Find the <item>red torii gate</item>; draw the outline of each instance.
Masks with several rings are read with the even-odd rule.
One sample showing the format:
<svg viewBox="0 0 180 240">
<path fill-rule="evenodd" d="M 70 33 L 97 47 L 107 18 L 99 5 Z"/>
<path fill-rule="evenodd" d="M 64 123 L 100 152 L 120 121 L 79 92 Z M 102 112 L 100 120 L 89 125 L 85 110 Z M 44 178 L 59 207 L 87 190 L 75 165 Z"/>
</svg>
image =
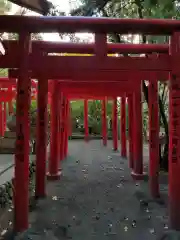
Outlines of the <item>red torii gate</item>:
<svg viewBox="0 0 180 240">
<path fill-rule="evenodd" d="M 4 136 L 4 134 L 6 126 L 6 112 L 7 104 L 8 102 L 9 113 L 11 114 L 13 111 L 12 101 L 16 96 L 16 80 L 9 80 L 9 78 L 1 77 L 0 80 L 0 135 L 3 136 Z M 36 89 L 37 83 L 35 83 L 32 79 L 33 94 L 31 95 L 31 99 L 35 98 L 36 93 Z M 4 106 L 4 109 L 2 109 L 2 102 Z"/>
<path fill-rule="evenodd" d="M 141 167 L 139 171 L 142 171 L 142 167 Z M 139 145 L 142 147 L 142 144 Z M 87 83 L 86 82 L 86 84 L 87 84 Z M 57 103 L 57 102 L 56 101 L 56 103 Z M 141 157 L 141 159 L 142 159 L 142 158 Z M 137 166 L 138 166 L 138 165 L 137 164 Z M 157 168 L 156 169 L 157 171 Z"/>
<path fill-rule="evenodd" d="M 24 213 L 23 217 L 19 215 L 20 210 L 16 202 L 16 230 L 22 230 L 28 227 L 27 215 L 28 211 L 27 205 L 28 197 L 26 186 L 28 179 L 27 175 L 28 163 L 28 146 L 27 142 L 28 138 L 28 86 L 30 83 L 28 73 L 30 69 L 34 73 L 38 73 L 41 87 L 46 85 L 47 79 L 50 79 L 47 72 L 43 74 L 44 69 L 48 69 L 50 75 L 51 71 L 57 79 L 66 79 L 81 80 L 86 79 L 90 80 L 95 79 L 103 79 L 103 81 L 109 81 L 110 77 L 117 80 L 121 70 L 132 71 L 132 76 L 137 77 L 136 71 L 140 72 L 145 71 L 163 71 L 171 73 L 170 82 L 170 136 L 169 173 L 170 179 L 169 183 L 170 187 L 169 193 L 170 201 L 170 221 L 173 228 L 180 229 L 180 209 L 179 205 L 180 195 L 177 188 L 179 181 L 179 174 L 180 166 L 179 164 L 180 134 L 178 126 L 180 123 L 180 118 L 178 115 L 179 102 L 177 98 L 179 94 L 180 88 L 178 79 L 180 74 L 178 66 L 178 56 L 180 51 L 179 44 L 180 21 L 170 20 L 159 20 L 115 19 L 77 18 L 29 18 L 24 17 L 22 22 L 22 17 L 2 16 L 0 20 L 4 24 L 0 25 L 1 31 L 20 32 L 20 38 L 19 42 L 21 47 L 20 56 L 15 63 L 14 59 L 7 56 L 0 57 L 0 66 L 11 68 L 18 68 L 18 83 L 19 89 L 17 99 L 17 124 L 19 128 L 17 137 L 20 139 L 21 149 L 18 149 L 18 141 L 17 146 L 16 160 L 17 160 L 15 186 L 17 195 L 22 197 L 20 189 L 18 191 L 18 183 L 22 182 L 18 173 L 21 168 L 23 175 L 24 199 L 18 199 Z M 45 31 L 71 32 L 82 31 L 83 30 L 102 34 L 99 40 L 96 39 L 96 56 L 90 59 L 83 57 L 79 58 L 75 57 L 56 58 L 53 56 L 39 56 L 35 59 L 41 62 L 43 66 L 34 66 L 38 63 L 29 53 L 29 32 L 47 32 Z M 117 32 L 121 34 L 132 33 L 155 34 L 165 34 L 172 35 L 172 39 L 170 47 L 171 51 L 170 55 L 166 57 L 159 57 L 156 59 L 132 58 L 134 59 L 120 58 L 110 58 L 106 57 L 106 41 L 104 35 L 110 32 Z M 41 113 L 46 107 L 41 103 Z M 45 98 L 45 94 L 41 93 L 41 100 Z M 41 136 L 45 137 L 45 133 L 42 133 Z M 24 111 L 23 118 L 21 112 Z M 85 71 L 80 73 L 83 68 Z M 56 114 L 56 123 L 58 118 Z M 54 87 L 54 93 L 56 92 Z"/>
<path fill-rule="evenodd" d="M 75 52 L 87 53 L 91 53 L 95 52 L 95 50 L 92 44 L 85 44 L 85 46 L 82 44 L 77 44 L 76 48 L 74 44 L 70 44 L 48 43 L 42 44 L 41 48 L 37 41 L 32 42 L 32 49 L 36 49 L 39 53 L 39 49 L 45 49 L 46 46 L 46 52 L 58 52 L 56 51 L 66 52 L 69 45 L 70 49 L 69 51 L 76 53 Z M 168 51 L 168 46 L 166 45 L 149 45 L 143 44 L 138 47 L 140 48 L 135 48 L 133 44 L 109 44 L 108 47 L 109 52 L 115 53 L 114 52 L 116 51 L 126 53 L 144 53 L 148 54 L 150 51 L 163 53 L 167 53 Z M 122 78 L 126 79 L 131 77 L 129 73 L 125 72 L 122 72 L 121 75 Z M 17 46 L 17 45 L 14 40 L 7 43 L 8 48 L 12 45 Z M 167 80 L 167 74 L 162 72 L 160 75 L 161 78 L 166 78 Z M 14 77 L 17 76 L 17 73 L 14 73 L 14 71 L 11 71 L 9 75 Z M 117 149 L 117 142 L 115 139 L 114 144 L 114 149 Z M 133 145 L 131 144 L 130 143 L 131 147 L 130 146 L 131 151 L 129 152 L 133 153 Z M 147 73 L 143 72 L 144 75 L 141 77 L 143 77 L 147 76 Z M 114 139 L 118 138 L 114 134 Z M 133 159 L 133 156 L 131 156 L 131 159 Z M 130 165 L 132 166 L 132 160 Z M 52 72 L 51 74 L 51 79 L 52 77 Z M 115 120 L 115 125 L 117 125 Z M 142 169 L 141 170 L 139 169 L 141 173 Z M 86 130 L 86 134 L 87 136 L 87 132 Z M 53 77 L 56 78 L 56 76 Z M 126 83 L 127 85 L 127 80 Z"/>
</svg>

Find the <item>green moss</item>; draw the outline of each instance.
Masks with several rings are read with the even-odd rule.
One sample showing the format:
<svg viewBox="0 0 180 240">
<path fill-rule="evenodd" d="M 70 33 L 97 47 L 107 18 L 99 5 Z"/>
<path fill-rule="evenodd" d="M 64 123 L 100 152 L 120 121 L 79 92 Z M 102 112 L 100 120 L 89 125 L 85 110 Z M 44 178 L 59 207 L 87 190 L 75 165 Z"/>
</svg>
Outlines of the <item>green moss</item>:
<svg viewBox="0 0 180 240">
<path fill-rule="evenodd" d="M 4 184 L 0 186 L 0 207 L 3 208 L 4 208 L 12 204 L 13 196 L 13 188 L 12 179 L 11 181 L 7 182 Z M 34 181 L 35 169 L 36 165 L 35 167 L 35 162 L 32 162 L 29 167 L 29 191 L 33 191 L 35 186 L 34 185 Z"/>
</svg>

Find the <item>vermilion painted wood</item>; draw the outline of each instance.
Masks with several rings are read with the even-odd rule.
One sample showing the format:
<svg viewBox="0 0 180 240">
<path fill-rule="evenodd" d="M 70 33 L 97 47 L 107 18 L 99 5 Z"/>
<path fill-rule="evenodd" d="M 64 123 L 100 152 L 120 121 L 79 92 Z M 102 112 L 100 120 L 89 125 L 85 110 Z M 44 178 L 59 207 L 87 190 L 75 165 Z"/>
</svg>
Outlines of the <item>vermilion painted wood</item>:
<svg viewBox="0 0 180 240">
<path fill-rule="evenodd" d="M 8 102 L 14 98 L 16 97 L 16 93 L 14 92 L 12 92 L 0 90 L 0 101 L 3 102 Z"/>
<path fill-rule="evenodd" d="M 103 59 L 103 61 L 98 60 L 97 56 L 81 56 L 83 57 L 75 56 L 32 56 L 32 54 L 29 58 L 29 70 L 31 70 L 36 74 L 40 73 L 44 73 L 48 79 L 54 78 L 61 79 L 71 76 L 70 79 L 73 79 L 72 74 L 78 75 L 84 74 L 88 75 L 91 71 L 114 71 L 128 70 L 137 71 L 170 71 L 171 67 L 171 57 L 167 55 L 168 56 L 160 56 L 154 59 L 152 59 L 145 57 L 107 57 Z M 0 68 L 19 68 L 20 62 L 18 56 L 15 58 L 11 55 L 0 56 Z M 51 77 L 52 73 L 55 76 Z M 70 73 L 67 71 L 73 71 Z M 41 62 L 40 65 L 37 63 Z M 33 78 L 35 76 L 30 76 Z"/>
<path fill-rule="evenodd" d="M 35 54 L 40 51 L 43 51 L 47 53 L 67 53 L 86 54 L 95 54 L 96 52 L 94 43 L 87 43 L 89 44 L 81 43 L 63 43 L 57 42 L 41 41 L 37 40 L 39 41 L 32 41 L 32 54 Z M 107 46 L 107 53 L 110 54 L 120 53 L 121 54 L 145 54 L 160 53 L 169 54 L 169 45 L 167 44 L 120 44 L 108 43 Z M 6 53 L 7 54 L 19 55 L 19 49 L 18 42 L 14 40 L 4 40 L 3 43 Z"/>
<path fill-rule="evenodd" d="M 91 98 L 92 94 L 92 91 L 85 91 L 79 90 L 75 90 L 68 94 L 68 91 L 63 91 L 64 94 L 69 98 L 78 98 L 84 96 L 88 96 L 88 98 Z M 109 92 L 107 91 L 102 91 L 101 93 L 97 93 L 95 92 L 93 96 L 95 96 L 92 98 L 99 99 L 100 99 L 104 97 L 105 96 L 111 97 L 115 97 L 123 95 L 123 94 L 120 90 L 119 94 L 116 88 L 116 91 L 112 92 L 114 91 Z M 130 93 L 132 93 L 132 90 L 128 89 L 125 91 L 123 91 L 129 94 Z"/>
<path fill-rule="evenodd" d="M 7 116 L 7 105 L 5 101 L 3 104 L 4 108 L 3 112 L 4 120 L 3 118 L 4 122 L 3 131 L 3 137 L 6 130 Z"/>
<path fill-rule="evenodd" d="M 12 100 L 9 100 L 8 103 L 8 108 L 9 114 L 10 116 L 13 112 L 13 105 Z"/>
<path fill-rule="evenodd" d="M 2 102 L 0 102 L 0 136 L 3 136 L 3 109 Z"/>
<path fill-rule="evenodd" d="M 64 102 L 63 100 L 64 98 L 62 92 L 60 92 L 60 98 L 59 96 L 60 102 L 60 117 L 59 115 L 60 119 L 60 136 L 59 140 L 60 144 L 60 159 L 62 162 L 63 158 L 63 140 L 62 142 L 63 137 L 64 121 L 63 119 L 64 115 L 64 111 L 63 113 L 64 105 L 63 107 Z"/>
<path fill-rule="evenodd" d="M 180 230 L 180 204 L 179 206 L 180 198 L 180 193 L 179 189 L 180 183 L 180 110 L 179 112 L 180 107 L 180 103 L 179 99 L 180 93 L 180 72 L 179 65 L 180 45 L 179 41 L 180 37 L 180 32 L 173 34 L 171 41 L 172 66 L 172 70 L 170 80 L 170 85 L 169 92 L 170 90 L 169 99 L 169 204 L 170 224 L 173 229 Z"/>
<path fill-rule="evenodd" d="M 106 146 L 107 144 L 107 101 L 106 97 L 101 101 L 102 103 L 102 121 L 101 119 L 102 123 L 102 131 L 103 145 Z"/>
<path fill-rule="evenodd" d="M 67 128 L 66 121 L 67 120 L 66 117 L 67 112 L 66 114 L 67 104 L 67 100 L 65 96 L 64 97 L 64 114 L 63 112 L 64 118 L 64 127 L 63 131 L 64 129 L 63 134 L 63 140 L 62 138 L 63 146 L 63 161 L 66 157 L 66 129 L 67 131 L 66 126 Z"/>
<path fill-rule="evenodd" d="M 71 99 L 69 99 L 69 137 L 73 136 L 72 135 L 72 112 L 71 103 Z"/>
<path fill-rule="evenodd" d="M 118 150 L 118 129 L 117 114 L 117 98 L 113 98 L 112 113 L 112 124 L 113 140 L 113 150 L 116 151 Z"/>
<path fill-rule="evenodd" d="M 150 191 L 152 196 L 156 198 L 160 196 L 159 189 L 159 113 L 158 115 L 159 110 L 158 101 L 158 87 L 157 83 L 149 81 L 148 90 L 149 95 L 148 99 L 149 117 L 149 175 Z"/>
<path fill-rule="evenodd" d="M 69 106 L 68 101 L 68 100 L 66 97 L 66 101 L 65 104 L 66 102 L 65 109 L 65 130 L 64 145 L 64 156 L 65 160 L 67 158 L 68 148 L 68 116 L 69 118 L 68 111 Z"/>
<path fill-rule="evenodd" d="M 117 96 L 121 95 L 125 92 L 132 92 L 132 82 L 134 81 L 127 81 L 122 84 L 119 82 L 120 83 L 115 82 L 107 83 L 99 83 L 101 82 L 93 83 L 77 83 L 75 84 L 74 82 L 68 83 L 60 83 L 62 91 L 68 96 L 74 96 L 75 97 L 79 95 L 80 96 L 83 94 L 87 94 L 91 96 L 101 96 L 110 95 Z M 133 89 L 135 92 L 137 88 L 138 89 L 137 85 L 135 85 Z"/>
<path fill-rule="evenodd" d="M 41 198 L 46 196 L 46 171 L 47 151 L 47 129 L 48 125 L 47 120 L 47 115 L 48 85 L 48 81 L 46 78 L 46 82 L 44 79 L 39 79 L 38 82 L 38 91 L 37 98 L 38 96 L 37 102 L 38 100 L 37 115 L 37 127 L 36 148 L 36 180 L 35 191 L 35 195 L 37 198 Z"/>
<path fill-rule="evenodd" d="M 64 160 L 65 155 L 64 154 L 64 148 L 65 140 L 64 142 L 65 136 L 65 104 L 66 98 L 63 94 L 62 96 L 62 100 L 61 109 L 62 109 L 61 116 L 62 116 L 61 127 L 62 132 L 61 137 L 61 160 Z"/>
<path fill-rule="evenodd" d="M 90 76 L 85 78 L 83 78 L 79 76 L 79 79 L 77 76 L 73 76 L 73 79 L 69 78 L 62 78 L 58 76 L 60 75 L 59 71 L 57 71 L 54 73 L 46 73 L 49 75 L 49 79 L 56 80 L 61 81 L 59 82 L 65 83 L 65 79 L 67 84 L 74 82 L 74 84 L 81 81 L 82 82 L 96 82 L 96 83 L 101 81 L 102 82 L 106 81 L 107 82 L 111 82 L 111 81 L 115 82 L 123 81 L 132 80 L 132 76 L 134 76 L 136 80 L 137 79 L 146 79 L 148 75 L 148 77 L 154 76 L 155 73 L 156 75 L 156 79 L 160 79 L 162 81 L 167 81 L 169 78 L 169 72 L 167 71 L 140 71 L 140 72 L 131 70 L 131 72 L 127 70 L 119 70 L 121 71 L 111 73 L 111 78 L 108 79 L 104 74 L 97 73 L 97 74 L 94 73 L 92 77 L 94 77 L 95 78 L 90 78 Z M 17 78 L 18 75 L 18 71 L 14 69 L 9 69 L 9 77 L 12 78 Z M 34 79 L 38 78 L 39 73 L 32 73 L 31 76 Z M 103 77 L 104 77 L 104 79 L 100 79 Z M 135 82 L 134 80 L 134 84 L 135 86 Z M 48 85 L 51 86 L 51 85 L 52 84 Z M 118 72 L 118 77 L 117 75 Z"/>
<path fill-rule="evenodd" d="M 142 129 L 142 113 L 141 94 L 142 94 L 141 85 L 139 87 L 139 92 L 133 94 L 134 99 L 133 106 L 134 123 L 133 127 L 134 133 L 134 162 L 132 174 L 133 178 L 140 180 L 144 178 L 143 171 L 143 148 Z"/>
<path fill-rule="evenodd" d="M 15 78 L 4 77 L 0 77 L 0 83 L 5 83 L 9 84 L 7 83 L 13 84 L 17 84 L 17 77 Z M 36 82 L 33 80 L 31 80 L 32 82 L 31 86 L 34 87 L 38 86 L 37 85 L 37 82 Z"/>
<path fill-rule="evenodd" d="M 10 116 L 13 112 L 13 105 L 12 100 L 11 98 L 8 102 L 8 108 L 9 114 Z M 11 92 L 12 92 L 12 86 L 10 86 L 9 88 L 8 86 L 8 91 Z"/>
<path fill-rule="evenodd" d="M 121 129 L 120 127 L 121 132 L 120 136 L 121 142 L 121 156 L 123 157 L 127 157 L 126 141 L 126 97 L 124 96 L 121 97 L 121 104 L 120 113 L 121 117 L 120 122 Z"/>
<path fill-rule="evenodd" d="M 83 32 L 104 33 L 110 33 L 129 34 L 127 33 L 136 34 L 141 34 L 139 33 L 150 35 L 171 35 L 175 31 L 180 31 L 180 21 L 176 20 L 162 19 L 131 19 L 103 18 L 81 17 L 46 17 L 24 16 L 17 16 L 13 15 L 9 16 L 4 15 L 0 17 L 0 32 L 20 32 L 25 30 L 32 32 L 59 32 L 66 33 Z"/>
<path fill-rule="evenodd" d="M 62 136 L 62 93 L 59 88 L 59 109 L 58 124 L 58 129 L 57 127 L 58 131 L 58 156 L 59 160 L 63 160 L 61 159 L 62 153 L 61 144 L 62 139 L 61 134 Z M 60 166 L 60 171 L 62 170 L 61 167 L 61 163 Z"/>
<path fill-rule="evenodd" d="M 104 99 L 104 95 L 103 97 L 101 96 L 99 96 L 95 97 L 97 96 L 93 96 L 86 94 L 77 95 L 76 93 L 75 95 L 71 94 L 73 95 L 68 95 L 68 99 L 72 101 L 83 100 L 86 98 L 91 101 L 92 100 L 103 100 Z M 105 97 L 110 100 L 112 98 L 109 98 Z"/>
<path fill-rule="evenodd" d="M 133 138 L 133 128 L 134 122 L 133 105 L 133 96 L 134 95 L 130 94 L 128 96 L 128 132 L 129 148 L 129 166 L 132 170 L 133 169 L 134 163 L 134 155 Z"/>
<path fill-rule="evenodd" d="M 51 104 L 51 135 L 50 150 L 49 169 L 48 175 L 47 175 L 49 180 L 58 180 L 60 177 L 59 168 L 58 149 L 58 140 L 59 138 L 57 129 L 58 125 L 59 111 L 59 100 L 58 102 L 59 95 L 58 86 L 58 82 L 55 81 L 53 85 Z"/>
<path fill-rule="evenodd" d="M 30 100 L 31 92 L 30 94 L 31 85 L 31 81 L 28 75 L 28 57 L 30 45 L 30 34 L 22 32 L 20 35 L 19 44 L 21 47 L 20 53 L 21 57 L 18 82 L 17 83 L 17 88 L 16 111 L 16 141 L 15 148 L 16 146 L 15 155 L 15 179 L 14 208 L 14 227 L 15 231 L 20 232 L 26 230 L 28 227 L 29 200 L 29 141 L 30 137 L 29 126 L 29 118 Z"/>
</svg>

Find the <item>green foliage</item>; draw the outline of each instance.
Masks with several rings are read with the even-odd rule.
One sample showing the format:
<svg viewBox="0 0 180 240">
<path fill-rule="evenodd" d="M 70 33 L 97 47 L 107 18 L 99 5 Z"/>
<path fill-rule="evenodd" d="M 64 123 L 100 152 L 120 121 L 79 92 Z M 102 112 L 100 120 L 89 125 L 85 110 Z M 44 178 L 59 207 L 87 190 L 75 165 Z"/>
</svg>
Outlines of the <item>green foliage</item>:
<svg viewBox="0 0 180 240">
<path fill-rule="evenodd" d="M 92 133 L 97 134 L 101 134 L 102 126 L 102 113 L 101 109 L 102 105 L 100 100 L 89 100 L 88 103 L 88 124 L 92 129 Z M 75 102 L 71 102 L 72 116 L 73 122 L 75 119 L 79 119 L 79 125 L 83 127 L 83 125 L 84 127 L 84 105 L 83 101 L 73 101 Z M 106 111 L 107 109 L 107 122 L 108 120 L 108 123 L 112 116 L 112 101 L 108 101 L 107 104 Z M 118 102 L 118 109 L 119 107 L 119 100 Z M 82 131 L 84 131 L 84 130 L 82 127 Z M 76 130 L 74 129 L 73 129 L 74 132 Z M 110 128 L 109 130 L 111 131 Z M 119 120 L 118 122 L 120 122 Z M 75 124 L 74 127 L 75 128 Z"/>
<path fill-rule="evenodd" d="M 0 77 L 8 77 L 8 69 L 0 69 Z"/>
<path fill-rule="evenodd" d="M 10 11 L 8 10 L 10 10 L 12 5 L 9 1 L 5 0 L 0 0 L 0 15 L 8 14 L 6 13 Z"/>
</svg>

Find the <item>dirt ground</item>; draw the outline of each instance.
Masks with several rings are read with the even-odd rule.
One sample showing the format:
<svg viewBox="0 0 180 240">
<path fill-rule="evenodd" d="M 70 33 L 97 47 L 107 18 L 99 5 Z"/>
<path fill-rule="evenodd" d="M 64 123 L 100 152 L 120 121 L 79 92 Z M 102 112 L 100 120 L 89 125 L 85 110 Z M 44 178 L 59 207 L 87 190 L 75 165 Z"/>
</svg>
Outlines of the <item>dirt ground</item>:
<svg viewBox="0 0 180 240">
<path fill-rule="evenodd" d="M 158 201 L 153 201 L 148 194 L 148 182 L 137 183 L 132 180 L 128 166 L 128 160 L 120 158 L 120 152 L 113 152 L 110 141 L 108 147 L 103 147 L 100 140 L 96 140 L 86 143 L 83 141 L 73 140 L 69 142 L 69 155 L 67 159 L 62 162 L 63 173 L 60 181 L 47 183 L 47 198 L 39 201 L 35 211 L 30 213 L 29 220 L 30 225 L 28 231 L 15 239 L 25 240 L 29 239 L 36 240 L 63 240 L 67 239 L 80 240 L 117 240 L 150 240 L 159 239 L 162 233 L 168 229 L 167 206 L 166 200 L 167 196 L 167 185 L 163 179 L 161 186 L 162 199 Z"/>
</svg>

